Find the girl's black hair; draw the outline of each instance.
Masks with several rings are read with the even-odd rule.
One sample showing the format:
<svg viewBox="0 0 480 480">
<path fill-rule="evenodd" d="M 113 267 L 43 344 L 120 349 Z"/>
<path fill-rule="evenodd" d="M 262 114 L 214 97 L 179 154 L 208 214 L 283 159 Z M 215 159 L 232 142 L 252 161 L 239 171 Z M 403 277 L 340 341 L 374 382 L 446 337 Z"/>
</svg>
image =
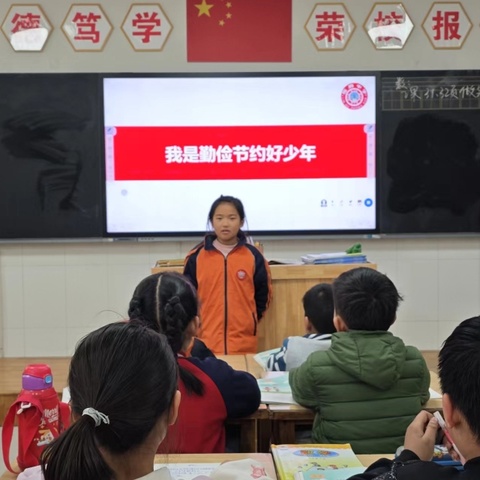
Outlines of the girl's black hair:
<svg viewBox="0 0 480 480">
<path fill-rule="evenodd" d="M 115 455 L 120 455 L 142 445 L 160 418 L 168 415 L 177 389 L 178 374 L 176 360 L 164 336 L 136 322 L 119 322 L 99 328 L 80 341 L 71 360 L 68 382 L 70 388 L 72 416 L 78 418 L 63 434 L 47 446 L 40 457 L 44 480 L 106 480 L 114 478 L 114 473 L 100 453 L 101 448 Z M 81 413 L 87 408 L 92 408 L 108 416 L 109 422 L 96 426 L 93 418 Z"/>
<path fill-rule="evenodd" d="M 154 330 L 165 334 L 172 349 L 175 354 L 180 353 L 185 339 L 185 333 L 188 326 L 198 314 L 199 308 L 196 290 L 186 277 L 176 272 L 165 272 L 151 275 L 142 280 L 136 288 L 129 305 L 128 315 L 132 319 L 138 319 Z M 188 393 L 193 393 L 197 395 L 204 395 L 204 383 L 190 372 L 180 366 L 179 370 L 180 376 Z"/>
<path fill-rule="evenodd" d="M 226 203 L 232 204 L 237 211 L 241 221 L 245 221 L 245 210 L 243 204 L 240 199 L 232 196 L 226 196 L 222 195 L 216 199 L 212 204 L 209 211 L 208 216 L 208 221 L 213 225 L 213 219 L 216 210 L 219 205 Z"/>
</svg>

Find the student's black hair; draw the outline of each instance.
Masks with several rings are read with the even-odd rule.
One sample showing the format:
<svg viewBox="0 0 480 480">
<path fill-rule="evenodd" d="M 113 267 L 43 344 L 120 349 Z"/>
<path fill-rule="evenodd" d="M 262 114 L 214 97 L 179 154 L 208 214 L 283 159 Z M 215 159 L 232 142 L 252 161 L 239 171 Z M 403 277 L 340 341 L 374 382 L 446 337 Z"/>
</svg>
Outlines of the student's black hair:
<svg viewBox="0 0 480 480">
<path fill-rule="evenodd" d="M 119 322 L 102 327 L 89 334 L 80 341 L 71 360 L 68 381 L 70 390 L 72 415 L 76 420 L 63 434 L 47 446 L 41 456 L 42 469 L 45 480 L 106 480 L 114 478 L 114 473 L 101 454 L 100 448 L 114 455 L 121 455 L 141 445 L 152 431 L 161 417 L 168 416 L 177 387 L 177 363 L 165 337 L 138 323 Z M 82 414 L 85 408 L 92 408 L 108 416 L 109 422 L 96 426 L 93 417 Z"/>
<path fill-rule="evenodd" d="M 394 322 L 399 303 L 402 299 L 392 281 L 385 275 L 371 268 L 360 267 L 342 273 L 333 283 L 333 293 L 335 313 L 342 318 L 349 330 L 364 330 L 371 331 L 380 330 L 387 331 Z"/>
<path fill-rule="evenodd" d="M 324 283 L 320 283 L 309 289 L 304 295 L 302 300 L 305 314 L 317 332 L 323 334 L 328 334 L 335 333 L 336 330 L 333 322 L 334 312 L 332 286 L 331 284 Z"/>
<path fill-rule="evenodd" d="M 463 321 L 459 324 L 445 341 L 439 353 L 439 375 L 442 392 L 449 395 L 452 403 L 463 415 L 472 432 L 480 442 L 480 317 L 476 316 Z"/>
<path fill-rule="evenodd" d="M 245 210 L 243 204 L 240 199 L 232 196 L 226 196 L 222 195 L 213 202 L 208 214 L 208 220 L 212 225 L 214 216 L 216 210 L 219 205 L 224 203 L 228 203 L 232 204 L 237 211 L 241 221 L 245 221 Z"/>
<path fill-rule="evenodd" d="M 199 308 L 196 290 L 186 277 L 176 272 L 163 272 L 148 276 L 139 283 L 134 292 L 129 305 L 128 317 L 138 319 L 154 330 L 165 334 L 172 349 L 175 354 L 180 353 L 185 337 L 186 328 L 198 314 Z M 180 376 L 188 393 L 202 395 L 204 391 L 203 382 L 186 369 L 179 367 Z"/>
</svg>

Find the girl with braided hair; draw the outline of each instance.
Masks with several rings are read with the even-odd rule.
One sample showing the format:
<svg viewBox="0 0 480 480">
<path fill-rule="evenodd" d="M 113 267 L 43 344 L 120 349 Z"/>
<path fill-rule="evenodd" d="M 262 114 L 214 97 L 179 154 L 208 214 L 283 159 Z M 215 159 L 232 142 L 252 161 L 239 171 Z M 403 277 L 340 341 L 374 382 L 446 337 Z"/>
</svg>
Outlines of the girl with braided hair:
<svg viewBox="0 0 480 480">
<path fill-rule="evenodd" d="M 221 453 L 225 451 L 225 420 L 229 418 L 237 418 L 248 415 L 256 411 L 260 403 L 260 392 L 255 378 L 247 372 L 233 370 L 227 363 L 214 357 L 201 359 L 184 355 L 197 332 L 200 322 L 198 314 L 199 308 L 196 290 L 186 277 L 175 272 L 164 272 L 151 275 L 142 280 L 135 290 L 128 311 L 129 317 L 143 322 L 155 331 L 165 334 L 172 350 L 176 354 L 179 367 L 179 389 L 182 394 L 182 399 L 176 424 L 171 426 L 167 440 L 161 446 L 160 451 L 167 451 L 171 453 Z"/>
</svg>

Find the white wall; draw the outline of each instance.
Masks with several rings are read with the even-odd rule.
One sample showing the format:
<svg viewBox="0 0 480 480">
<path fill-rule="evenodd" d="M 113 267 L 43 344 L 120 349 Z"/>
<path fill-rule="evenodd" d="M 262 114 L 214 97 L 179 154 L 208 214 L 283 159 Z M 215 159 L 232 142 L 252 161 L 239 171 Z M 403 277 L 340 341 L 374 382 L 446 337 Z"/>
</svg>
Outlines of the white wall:
<svg viewBox="0 0 480 480">
<path fill-rule="evenodd" d="M 76 341 L 91 329 L 125 315 L 128 301 L 135 285 L 145 276 L 158 258 L 176 258 L 184 256 L 193 242 L 160 242 L 148 244 L 124 243 L 84 243 L 0 244 L 0 327 L 0 355 L 10 356 L 69 355 Z M 480 1 L 463 0 L 474 27 L 462 50 L 434 51 L 420 26 L 432 2 L 421 0 L 408 0 L 403 2 L 416 26 L 405 48 L 400 51 L 376 51 L 361 28 L 374 1 L 368 0 L 351 0 L 345 2 L 358 28 L 344 52 L 316 52 L 303 27 L 317 0 L 294 0 L 293 63 L 287 64 L 186 64 L 185 25 L 185 1 L 165 0 L 160 1 L 175 29 L 162 53 L 134 53 L 119 28 L 131 2 L 126 0 L 99 1 L 115 28 L 103 53 L 75 53 L 59 28 L 72 2 L 61 0 L 47 0 L 42 5 L 55 29 L 43 53 L 15 53 L 0 35 L 0 72 L 14 72 L 173 71 L 228 71 L 442 69 L 480 69 L 478 50 L 480 43 Z M 368 258 L 391 277 L 405 297 L 393 330 L 410 343 L 424 349 L 438 348 L 458 321 L 479 313 L 480 269 L 480 238 L 447 238 L 362 240 Z M 356 240 L 313 240 L 265 241 L 266 257 L 297 257 L 306 252 L 335 251 L 344 249 Z M 4 19 L 11 2 L 1 2 L 0 19 Z"/>
<path fill-rule="evenodd" d="M 5 356 L 60 356 L 72 353 L 76 341 L 93 328 L 125 316 L 129 299 L 137 283 L 148 274 L 158 258 L 181 258 L 196 241 L 189 242 L 159 242 L 144 244 L 132 243 L 5 245 L 0 247 L 0 284 Z M 389 275 L 405 298 L 401 306 L 393 331 L 401 336 L 405 341 L 422 349 L 437 349 L 459 321 L 480 313 L 480 239 L 385 239 L 361 240 L 370 261 L 377 262 L 379 270 Z M 297 258 L 305 252 L 338 251 L 346 248 L 355 242 L 352 238 L 335 240 L 306 240 L 264 241 L 266 258 Z"/>
</svg>

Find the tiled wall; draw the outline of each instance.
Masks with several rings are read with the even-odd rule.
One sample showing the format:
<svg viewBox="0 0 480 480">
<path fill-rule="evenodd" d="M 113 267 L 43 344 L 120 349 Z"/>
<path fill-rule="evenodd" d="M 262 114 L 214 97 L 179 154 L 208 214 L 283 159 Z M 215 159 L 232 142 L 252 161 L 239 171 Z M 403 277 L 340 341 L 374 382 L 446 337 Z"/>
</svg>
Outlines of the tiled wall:
<svg viewBox="0 0 480 480">
<path fill-rule="evenodd" d="M 0 245 L 0 322 L 4 356 L 59 356 L 71 354 L 77 340 L 94 328 L 125 316 L 128 302 L 135 286 L 149 271 L 158 258 L 181 258 L 196 241 L 186 242 L 125 243 L 69 243 Z M 459 321 L 480 313 L 480 238 L 430 238 L 426 239 L 383 239 L 361 240 L 370 261 L 377 263 L 379 270 L 389 275 L 405 298 L 392 331 L 398 334 L 408 343 L 423 349 L 437 349 Z M 266 258 L 299 258 L 304 252 L 322 252 L 345 250 L 355 239 L 333 240 L 264 240 Z"/>
</svg>

